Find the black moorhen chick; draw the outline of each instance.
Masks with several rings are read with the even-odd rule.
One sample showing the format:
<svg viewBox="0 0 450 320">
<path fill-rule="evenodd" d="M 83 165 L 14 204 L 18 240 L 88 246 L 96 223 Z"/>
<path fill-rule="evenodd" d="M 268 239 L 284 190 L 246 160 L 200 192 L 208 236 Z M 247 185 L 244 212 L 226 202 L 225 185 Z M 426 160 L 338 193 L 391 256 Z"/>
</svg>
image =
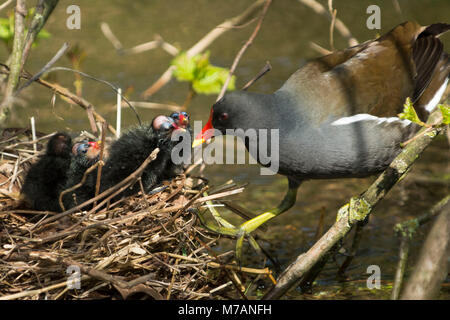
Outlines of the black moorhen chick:
<svg viewBox="0 0 450 320">
<path fill-rule="evenodd" d="M 99 160 L 100 146 L 98 142 L 94 142 L 83 141 L 73 145 L 72 152 L 73 155 L 67 175 L 67 181 L 64 188 L 66 190 L 81 182 L 82 179 L 86 171 Z M 68 193 L 63 195 L 63 202 L 65 209 L 69 209 L 90 199 L 95 195 L 95 186 L 97 173 L 97 169 L 88 174 L 85 181 L 82 186 Z"/>
<path fill-rule="evenodd" d="M 156 159 L 148 164 L 141 177 L 145 192 L 149 192 L 156 186 L 164 180 L 175 176 L 182 171 L 182 165 L 173 163 L 171 159 L 171 153 L 174 146 L 180 142 L 176 141 L 171 141 L 171 136 L 179 130 L 190 133 L 189 116 L 184 112 L 177 112 L 168 117 L 160 115 L 153 119 L 151 123 L 142 125 L 130 130 L 124 134 L 110 146 L 108 158 L 103 169 L 101 180 L 101 191 L 107 190 L 132 174 L 145 160 L 156 147 L 160 149 Z M 135 194 L 140 190 L 139 184 L 137 183 L 124 191 L 114 199 Z"/>
<path fill-rule="evenodd" d="M 25 201 L 32 209 L 43 211 L 50 211 L 59 212 L 61 209 L 58 200 L 59 193 L 63 190 L 67 180 L 67 172 L 70 166 L 71 160 L 72 141 L 70 136 L 62 131 L 52 136 L 48 142 L 46 152 L 29 170 L 26 176 L 24 184 L 22 188 L 22 192 Z"/>
<path fill-rule="evenodd" d="M 226 233 L 238 236 L 236 248 L 237 259 L 241 261 L 243 237 L 256 229 L 262 224 L 291 208 L 296 200 L 297 190 L 303 180 L 368 176 L 383 171 L 401 151 L 400 144 L 416 132 L 420 128 L 409 121 L 399 119 L 396 115 L 401 112 L 406 98 L 410 96 L 417 111 L 424 121 L 438 103 L 448 83 L 450 72 L 450 59 L 437 36 L 450 29 L 450 24 L 439 23 L 424 27 L 412 22 L 405 22 L 379 38 L 313 60 L 300 68 L 274 94 L 262 94 L 246 92 L 234 92 L 226 95 L 212 107 L 208 123 L 192 145 L 198 145 L 213 135 L 210 129 L 215 128 L 224 133 L 226 129 L 279 129 L 279 173 L 288 177 L 289 191 L 279 206 L 256 217 L 235 228 L 224 228 Z M 258 159 L 257 148 L 252 156 Z M 246 147 L 252 154 L 252 148 Z"/>
</svg>

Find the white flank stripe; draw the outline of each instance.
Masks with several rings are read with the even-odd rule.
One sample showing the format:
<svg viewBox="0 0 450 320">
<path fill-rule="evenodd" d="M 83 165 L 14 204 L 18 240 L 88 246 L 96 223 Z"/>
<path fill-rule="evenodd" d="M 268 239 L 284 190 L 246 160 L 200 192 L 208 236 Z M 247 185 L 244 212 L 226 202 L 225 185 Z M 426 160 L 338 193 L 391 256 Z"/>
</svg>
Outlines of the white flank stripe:
<svg viewBox="0 0 450 320">
<path fill-rule="evenodd" d="M 431 113 L 440 101 L 448 84 L 449 78 L 447 78 L 443 84 L 436 93 L 435 95 L 425 107 L 426 110 Z"/>
<path fill-rule="evenodd" d="M 403 120 L 397 117 L 388 117 L 390 118 L 382 117 L 378 117 L 368 114 L 358 114 L 353 116 L 341 118 L 331 123 L 331 125 L 338 126 L 343 125 L 347 125 L 353 123 L 365 121 L 374 121 L 377 123 L 375 124 L 380 124 L 384 122 L 389 123 L 398 122 L 402 124 L 404 126 L 410 125 L 412 122 L 408 120 Z"/>
</svg>

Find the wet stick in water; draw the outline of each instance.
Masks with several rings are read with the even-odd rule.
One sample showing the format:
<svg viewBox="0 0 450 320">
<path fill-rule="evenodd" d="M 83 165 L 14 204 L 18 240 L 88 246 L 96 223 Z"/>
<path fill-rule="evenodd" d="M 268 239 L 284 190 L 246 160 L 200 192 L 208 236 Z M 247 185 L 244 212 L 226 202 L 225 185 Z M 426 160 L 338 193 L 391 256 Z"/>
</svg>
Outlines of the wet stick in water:
<svg viewBox="0 0 450 320">
<path fill-rule="evenodd" d="M 425 224 L 435 217 L 450 200 L 450 195 L 448 195 L 435 204 L 428 212 L 416 218 L 395 225 L 394 232 L 400 237 L 401 241 L 399 251 L 399 259 L 396 271 L 394 284 L 391 296 L 391 300 L 397 300 L 400 294 L 400 293 L 408 259 L 410 243 L 412 239 L 419 227 Z"/>
</svg>

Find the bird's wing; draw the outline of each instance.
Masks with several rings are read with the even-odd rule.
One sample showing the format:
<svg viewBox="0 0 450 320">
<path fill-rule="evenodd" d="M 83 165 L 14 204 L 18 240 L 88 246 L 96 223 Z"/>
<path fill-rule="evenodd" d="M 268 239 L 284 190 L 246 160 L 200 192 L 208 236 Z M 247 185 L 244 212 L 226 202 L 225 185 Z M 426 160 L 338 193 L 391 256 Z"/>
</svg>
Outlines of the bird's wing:
<svg viewBox="0 0 450 320">
<path fill-rule="evenodd" d="M 291 77 L 279 91 L 286 92 L 291 95 L 306 117 L 319 124 L 325 121 L 361 114 L 368 114 L 380 117 L 389 117 L 397 115 L 402 109 L 406 98 L 410 97 L 424 105 L 433 98 L 450 73 L 449 59 L 443 50 L 443 46 L 437 36 L 450 28 L 449 24 L 437 24 L 426 27 L 422 27 L 415 22 L 407 22 L 398 26 L 380 38 L 313 60 L 298 70 Z M 434 85 L 431 89 L 430 84 Z"/>
</svg>

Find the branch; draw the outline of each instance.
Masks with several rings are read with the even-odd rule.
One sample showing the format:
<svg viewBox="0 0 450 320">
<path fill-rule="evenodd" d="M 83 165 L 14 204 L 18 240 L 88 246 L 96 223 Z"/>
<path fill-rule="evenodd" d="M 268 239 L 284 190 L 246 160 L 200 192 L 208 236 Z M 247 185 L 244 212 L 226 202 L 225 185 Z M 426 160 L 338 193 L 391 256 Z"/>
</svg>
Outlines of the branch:
<svg viewBox="0 0 450 320">
<path fill-rule="evenodd" d="M 410 241 L 419 227 L 425 224 L 435 217 L 450 200 L 450 195 L 447 195 L 430 209 L 429 211 L 416 218 L 405 221 L 405 222 L 396 224 L 394 228 L 395 233 L 401 237 L 401 240 L 399 252 L 399 261 L 397 267 L 393 289 L 391 296 L 391 300 L 397 300 L 399 296 L 402 284 L 408 258 L 409 251 Z"/>
<path fill-rule="evenodd" d="M 353 37 L 350 31 L 345 25 L 339 18 L 336 18 L 335 23 L 335 27 L 345 39 L 347 39 L 349 46 L 354 46 L 358 44 L 358 43 L 357 39 Z M 307 6 L 317 13 L 328 18 L 331 22 L 333 20 L 332 16 L 329 11 L 326 10 L 321 4 L 314 0 L 297 0 L 301 3 Z"/>
<path fill-rule="evenodd" d="M 56 6 L 60 0 L 40 0 L 36 8 L 35 13 L 31 22 L 31 25 L 28 32 L 25 42 L 24 50 L 21 62 L 21 67 L 22 69 L 30 52 L 31 47 L 37 36 L 41 30 L 44 26 L 48 18 L 51 14 Z"/>
<path fill-rule="evenodd" d="M 251 86 L 258 80 L 268 72 L 269 72 L 272 68 L 269 61 L 266 61 L 266 62 L 265 66 L 261 69 L 257 75 L 243 86 L 241 90 L 244 91 L 245 91 Z"/>
<path fill-rule="evenodd" d="M 239 25 L 253 18 L 254 16 L 266 2 L 266 0 L 257 0 L 240 15 L 225 21 L 216 27 L 207 34 L 186 52 L 187 57 L 192 57 L 202 52 L 207 48 L 219 37 L 226 32 Z M 155 83 L 143 92 L 142 97 L 145 99 L 149 97 L 159 90 L 172 79 L 172 76 L 175 68 L 174 66 L 170 66 Z"/>
<path fill-rule="evenodd" d="M 24 20 L 27 14 L 26 4 L 26 0 L 17 0 L 15 11 L 14 38 L 13 43 L 13 47 L 11 56 L 10 71 L 7 84 L 6 86 L 4 98 L 0 106 L 0 125 L 6 121 L 8 114 L 13 102 L 12 99 L 12 95 L 18 84 L 21 71 L 21 65 L 23 50 L 23 45 L 24 41 L 23 37 L 25 30 Z"/>
<path fill-rule="evenodd" d="M 52 65 L 58 61 L 61 56 L 65 53 L 69 46 L 67 42 L 65 42 L 55 55 L 52 58 L 39 72 L 35 74 L 23 85 L 19 88 L 17 90 L 14 94 L 16 96 L 24 89 L 37 79 L 43 74 L 50 69 Z"/>
<path fill-rule="evenodd" d="M 416 159 L 443 129 L 443 126 L 436 126 L 429 132 L 420 136 L 404 148 L 400 154 L 392 161 L 390 165 L 361 196 L 352 198 L 349 203 L 340 208 L 337 215 L 337 220 L 333 226 L 305 253 L 301 255 L 282 273 L 277 281 L 278 282 L 262 299 L 278 299 L 283 295 L 293 286 L 339 241 L 344 238 L 354 225 L 358 223 L 366 220 L 374 207 L 387 193 L 407 172 Z M 431 124 L 435 123 L 438 118 L 442 116 L 440 110 L 436 110 L 430 116 L 427 123 Z M 421 133 L 427 129 L 425 128 L 420 131 Z"/>
<path fill-rule="evenodd" d="M 116 50 L 118 54 L 122 54 L 127 55 L 132 54 L 136 54 L 155 49 L 156 48 L 161 48 L 171 55 L 176 56 L 180 51 L 174 46 L 164 41 L 160 35 L 156 34 L 153 41 L 148 42 L 137 45 L 129 49 L 124 49 L 122 44 L 112 31 L 110 27 L 106 22 L 102 22 L 100 26 L 103 33 L 106 38 L 111 42 L 113 46 Z"/>
<path fill-rule="evenodd" d="M 63 199 L 64 195 L 77 189 L 84 185 L 88 175 L 93 171 L 100 165 L 100 162 L 101 161 L 97 162 L 91 166 L 85 171 L 81 180 L 79 183 L 67 189 L 62 191 L 59 195 L 58 201 L 59 201 L 60 208 L 64 211 L 66 211 L 66 209 L 63 203 Z"/>
<path fill-rule="evenodd" d="M 9 0 L 7 1 L 1 5 L 0 6 L 0 10 L 4 9 L 5 8 L 10 4 L 14 1 L 13 0 Z"/>
<path fill-rule="evenodd" d="M 435 298 L 440 289 L 442 283 L 446 278 L 450 265 L 448 258 L 450 255 L 450 203 L 447 203 L 434 223 L 421 250 L 420 256 L 408 283 L 406 285 L 403 293 L 400 298 L 406 300 L 431 299 Z"/>
<path fill-rule="evenodd" d="M 96 119 L 96 121 L 103 122 L 107 121 L 99 114 L 93 110 L 94 108 L 92 104 L 83 98 L 78 96 L 70 91 L 66 88 L 60 85 L 55 83 L 51 83 L 45 80 L 37 79 L 34 81 L 46 87 L 51 89 L 60 95 L 69 99 L 74 103 L 78 105 L 88 111 L 91 107 L 92 113 Z M 25 71 L 21 73 L 21 77 L 27 80 L 31 79 L 32 75 Z M 0 73 L 7 74 L 11 73 L 10 72 L 5 64 L 0 64 L 0 66 L 4 66 L 4 70 L 0 70 Z M 108 128 L 111 133 L 115 134 L 116 131 L 114 127 L 108 124 Z"/>
<path fill-rule="evenodd" d="M 107 124 L 105 121 L 102 125 L 101 142 L 101 147 L 98 164 L 99 163 L 97 174 L 95 189 L 95 197 L 98 196 L 100 188 L 102 169 L 103 165 L 104 151 L 106 142 L 106 138 Z M 95 207 L 96 206 L 96 202 L 94 202 L 93 206 Z"/>
<path fill-rule="evenodd" d="M 221 91 L 217 98 L 216 102 L 220 100 L 224 95 L 226 91 L 233 74 L 242 56 L 246 50 L 252 43 L 260 29 L 263 20 L 271 3 L 272 0 L 266 0 L 266 3 L 263 9 L 263 11 L 257 24 L 253 32 L 247 41 L 242 47 L 236 56 L 231 67 L 227 78 L 223 86 L 222 87 Z"/>
</svg>

